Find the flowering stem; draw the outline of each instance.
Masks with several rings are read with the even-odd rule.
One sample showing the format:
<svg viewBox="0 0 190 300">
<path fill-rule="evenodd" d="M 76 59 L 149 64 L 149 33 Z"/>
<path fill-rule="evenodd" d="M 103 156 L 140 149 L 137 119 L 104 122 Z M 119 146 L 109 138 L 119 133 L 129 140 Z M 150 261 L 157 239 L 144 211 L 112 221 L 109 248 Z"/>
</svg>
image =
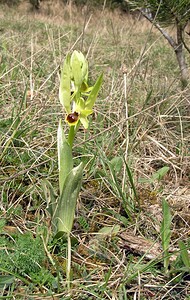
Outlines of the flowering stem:
<svg viewBox="0 0 190 300">
<path fill-rule="evenodd" d="M 71 147 L 72 148 L 75 135 L 75 127 L 74 126 L 70 126 L 70 128 L 68 136 L 68 142 Z"/>
<path fill-rule="evenodd" d="M 68 246 L 67 253 L 67 273 L 66 271 L 67 275 L 67 285 L 68 291 L 70 291 L 71 275 L 70 277 L 71 273 L 71 242 L 70 233 L 67 233 L 67 243 L 68 241 L 67 248 Z"/>
<path fill-rule="evenodd" d="M 81 123 L 80 120 L 79 120 L 77 124 L 75 125 L 77 126 L 70 126 L 70 128 L 68 136 L 68 142 L 71 147 L 72 148 L 75 136 L 78 131 L 79 128 Z"/>
</svg>

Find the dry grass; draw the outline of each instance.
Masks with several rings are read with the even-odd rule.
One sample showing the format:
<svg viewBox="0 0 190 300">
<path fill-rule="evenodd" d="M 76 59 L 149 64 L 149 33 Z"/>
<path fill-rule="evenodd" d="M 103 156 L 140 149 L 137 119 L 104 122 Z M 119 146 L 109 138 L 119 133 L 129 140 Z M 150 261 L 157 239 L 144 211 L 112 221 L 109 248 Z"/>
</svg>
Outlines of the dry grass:
<svg viewBox="0 0 190 300">
<path fill-rule="evenodd" d="M 59 280 L 59 285 L 35 282 L 31 275 L 21 274 L 34 284 L 30 291 L 22 287 L 21 281 L 15 285 L 14 292 L 9 289 L 2 291 L 2 296 L 19 294 L 20 300 L 30 294 L 31 299 L 119 299 L 188 299 L 189 283 L 181 270 L 175 273 L 177 266 L 171 261 L 171 274 L 163 274 L 162 255 L 160 235 L 160 226 L 162 219 L 161 201 L 163 197 L 169 202 L 173 216 L 172 227 L 172 237 L 170 251 L 174 256 L 179 254 L 178 239 L 183 240 L 189 245 L 190 222 L 189 215 L 189 175 L 190 171 L 189 150 L 190 131 L 189 120 L 189 86 L 185 91 L 180 90 L 179 73 L 174 55 L 161 36 L 148 23 L 117 12 L 90 10 L 87 6 L 81 9 L 68 5 L 61 7 L 59 3 L 54 1 L 53 7 L 47 2 L 38 13 L 32 12 L 27 4 L 21 4 L 17 12 L 2 5 L 0 18 L 2 43 L 0 57 L 1 62 L 0 77 L 1 98 L 0 102 L 1 112 L 1 154 L 2 165 L 0 177 L 2 197 L 0 218 L 6 222 L 3 233 L 14 237 L 15 232 L 24 233 L 29 231 L 35 236 L 42 236 L 47 256 L 46 267 L 53 276 Z M 63 114 L 58 101 L 59 75 L 59 68 L 66 54 L 73 49 L 81 50 L 88 58 L 90 65 L 90 75 L 92 83 L 99 73 L 104 71 L 104 82 L 89 132 L 80 131 L 74 151 L 77 158 L 82 156 L 87 164 L 83 186 L 76 213 L 76 220 L 73 233 L 78 240 L 77 246 L 73 247 L 73 282 L 71 298 L 66 293 L 64 275 L 65 253 L 62 244 L 56 252 L 51 243 L 51 233 L 42 186 L 43 179 L 48 178 L 57 189 L 56 135 L 58 120 Z M 125 166 L 118 172 L 115 180 L 109 167 L 110 160 L 115 157 L 125 158 L 131 172 L 141 207 L 137 211 L 133 209 L 135 201 L 134 193 Z M 160 180 L 150 181 L 151 176 L 163 166 L 169 166 L 169 172 Z M 102 227 L 120 225 L 118 232 L 106 234 L 97 233 Z M 160 248 L 149 261 L 147 254 L 150 240 Z M 131 244 L 121 237 L 127 233 L 130 238 Z M 52 292 L 55 296 L 48 295 L 48 290 Z M 126 66 L 126 77 L 122 70 Z M 147 179 L 145 183 L 140 182 L 142 178 Z M 180 281 L 174 278 L 181 275 Z M 128 110 L 126 120 L 126 106 Z"/>
</svg>

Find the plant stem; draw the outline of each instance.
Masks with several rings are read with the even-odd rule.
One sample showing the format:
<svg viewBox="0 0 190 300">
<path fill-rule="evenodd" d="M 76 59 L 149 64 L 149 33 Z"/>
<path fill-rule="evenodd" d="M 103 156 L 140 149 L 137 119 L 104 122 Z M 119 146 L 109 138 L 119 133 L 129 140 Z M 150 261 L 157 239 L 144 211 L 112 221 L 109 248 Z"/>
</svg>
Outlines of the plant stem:
<svg viewBox="0 0 190 300">
<path fill-rule="evenodd" d="M 71 148 L 72 148 L 75 135 L 75 127 L 74 126 L 70 126 L 70 128 L 68 136 L 68 143 L 70 144 Z"/>
<path fill-rule="evenodd" d="M 71 148 L 72 148 L 75 136 L 79 128 L 81 123 L 80 124 L 80 119 L 76 126 L 70 126 L 70 128 L 68 136 L 68 143 L 70 144 Z"/>
<path fill-rule="evenodd" d="M 71 277 L 70 279 L 71 265 L 71 241 L 70 234 L 68 231 L 67 236 L 67 248 L 68 246 L 67 253 L 67 283 L 68 291 L 70 291 L 70 283 Z"/>
</svg>

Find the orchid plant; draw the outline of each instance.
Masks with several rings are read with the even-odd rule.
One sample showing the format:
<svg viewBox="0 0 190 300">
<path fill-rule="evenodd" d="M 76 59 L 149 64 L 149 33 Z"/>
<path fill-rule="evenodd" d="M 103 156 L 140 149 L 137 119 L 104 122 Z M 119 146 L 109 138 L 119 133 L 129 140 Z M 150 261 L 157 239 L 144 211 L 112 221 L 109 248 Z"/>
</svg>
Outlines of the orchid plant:
<svg viewBox="0 0 190 300">
<path fill-rule="evenodd" d="M 59 121 L 57 141 L 58 149 L 59 186 L 59 196 L 55 199 L 54 193 L 50 191 L 51 196 L 49 201 L 48 206 L 52 219 L 52 225 L 55 237 L 60 237 L 65 234 L 67 234 L 68 247 L 67 268 L 67 281 L 70 282 L 71 254 L 71 242 L 70 235 L 72 230 L 76 205 L 81 186 L 84 166 L 82 161 L 78 166 L 74 166 L 72 152 L 73 145 L 75 136 L 81 124 L 86 130 L 89 126 L 89 122 L 88 118 L 93 112 L 93 108 L 102 83 L 103 76 L 100 75 L 94 85 L 90 87 L 88 84 L 88 63 L 82 52 L 74 51 L 73 53 L 66 56 L 61 72 L 59 94 L 59 98 L 64 110 L 66 113 L 65 121 L 69 128 L 68 138 L 65 136 L 62 124 L 62 120 Z"/>
</svg>

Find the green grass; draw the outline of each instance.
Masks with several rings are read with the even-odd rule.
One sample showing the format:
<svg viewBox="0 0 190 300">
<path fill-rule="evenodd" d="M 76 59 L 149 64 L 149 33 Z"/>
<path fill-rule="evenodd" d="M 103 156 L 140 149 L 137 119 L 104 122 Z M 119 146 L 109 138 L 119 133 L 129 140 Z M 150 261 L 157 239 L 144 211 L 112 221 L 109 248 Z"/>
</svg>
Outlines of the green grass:
<svg viewBox="0 0 190 300">
<path fill-rule="evenodd" d="M 175 56 L 162 37 L 144 21 L 138 21 L 117 12 L 77 10 L 74 6 L 70 12 L 68 5 L 61 9 L 56 3 L 50 10 L 43 8 L 40 14 L 31 13 L 23 4 L 17 11 L 1 5 L 0 86 L 0 154 L 1 159 L 0 180 L 1 197 L 0 205 L 0 299 L 50 299 L 54 296 L 60 299 L 143 299 L 188 299 L 189 283 L 189 269 L 188 258 L 190 246 L 189 189 L 190 170 L 189 157 L 189 87 L 182 92 L 180 88 L 180 78 Z M 80 50 L 86 55 L 90 65 L 90 79 L 93 83 L 102 71 L 104 75 L 104 82 L 91 120 L 90 131 L 80 130 L 75 143 L 74 154 L 77 165 L 80 157 L 86 163 L 82 189 L 77 206 L 73 234 L 72 257 L 72 276 L 71 295 L 68 295 L 66 284 L 66 242 L 62 240 L 55 242 L 52 238 L 50 219 L 47 211 L 43 183 L 46 178 L 58 191 L 57 149 L 56 140 L 58 120 L 64 117 L 58 97 L 60 67 L 67 53 L 72 49 Z M 171 232 L 167 226 L 165 235 L 170 234 L 170 242 L 162 248 L 164 233 L 163 219 L 167 213 L 162 211 L 162 198 L 167 200 L 171 214 Z M 159 245 L 153 254 L 147 240 Z M 125 80 L 122 70 L 124 63 L 127 69 L 126 90 L 124 84 Z M 128 242 L 121 238 L 123 232 L 131 237 Z M 163 169 L 169 171 L 158 178 Z M 126 104 L 128 108 L 128 122 L 126 118 Z M 169 265 L 165 273 L 164 262 Z"/>
</svg>

